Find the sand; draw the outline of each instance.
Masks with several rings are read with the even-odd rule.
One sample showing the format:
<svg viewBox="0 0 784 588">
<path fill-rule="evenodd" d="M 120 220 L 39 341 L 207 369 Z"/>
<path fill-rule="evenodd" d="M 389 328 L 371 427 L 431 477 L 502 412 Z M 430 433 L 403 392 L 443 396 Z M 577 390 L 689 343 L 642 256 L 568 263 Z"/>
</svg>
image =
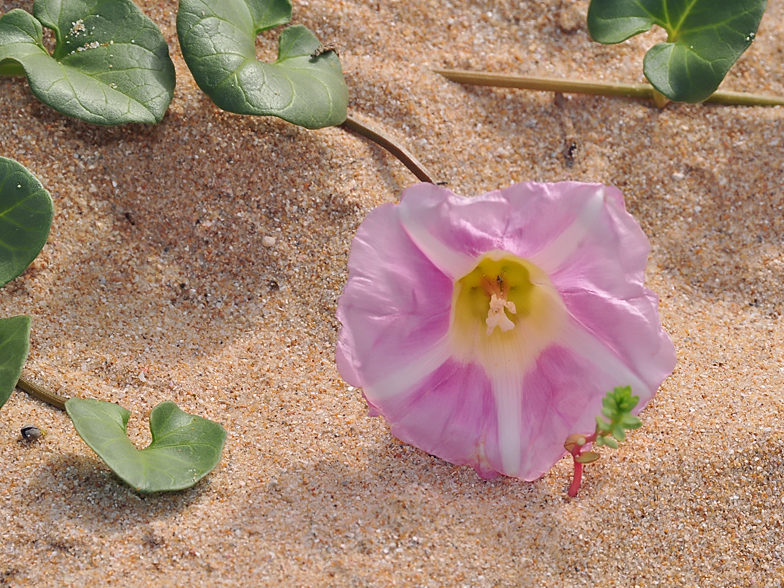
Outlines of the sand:
<svg viewBox="0 0 784 588">
<path fill-rule="evenodd" d="M 163 399 L 222 423 L 228 431 L 226 450 L 218 468 L 191 490 L 165 495 L 138 495 L 118 480 L 77 435 L 67 415 L 16 390 L 0 415 L 0 586 L 207 586 L 418 587 L 595 586 L 772 587 L 784 584 L 784 424 L 783 420 L 784 274 L 784 109 L 674 105 L 662 110 L 638 100 L 576 96 L 459 86 L 430 72 L 441 66 L 639 83 L 645 49 L 664 36 L 660 30 L 612 47 L 590 42 L 584 22 L 588 1 L 295 1 L 294 19 L 338 46 L 351 95 L 350 112 L 402 142 L 457 194 L 474 195 L 523 181 L 584 180 L 617 185 L 652 243 L 647 284 L 660 295 L 661 319 L 677 347 L 678 363 L 625 445 L 588 467 L 579 498 L 566 497 L 572 466 L 566 458 L 534 484 L 507 478 L 482 481 L 471 468 L 454 466 L 395 440 L 382 419 L 369 418 L 360 393 L 343 383 L 334 365 L 337 300 L 347 277 L 346 262 L 352 236 L 371 208 L 397 199 L 417 179 L 384 151 L 340 127 L 311 132 L 272 118 L 244 117 L 221 112 L 198 90 L 182 59 L 175 34 L 175 1 L 139 2 L 168 40 L 178 79 L 174 101 L 161 125 L 100 128 L 67 118 L 36 101 L 22 79 L 0 79 L 0 154 L 26 165 L 51 192 L 57 209 L 48 245 L 27 272 L 0 292 L 0 316 L 27 313 L 34 318 L 28 374 L 56 391 L 118 402 L 132 411 L 129 434 L 140 447 L 149 442 L 147 415 Z M 784 0 L 771 0 L 756 40 L 722 84 L 724 89 L 784 94 Z M 40 443 L 23 442 L 18 431 L 29 422 L 49 432 Z M 274 53 L 277 31 L 259 37 L 259 55 Z M 1 12 L 33 3 L 0 0 Z"/>
</svg>

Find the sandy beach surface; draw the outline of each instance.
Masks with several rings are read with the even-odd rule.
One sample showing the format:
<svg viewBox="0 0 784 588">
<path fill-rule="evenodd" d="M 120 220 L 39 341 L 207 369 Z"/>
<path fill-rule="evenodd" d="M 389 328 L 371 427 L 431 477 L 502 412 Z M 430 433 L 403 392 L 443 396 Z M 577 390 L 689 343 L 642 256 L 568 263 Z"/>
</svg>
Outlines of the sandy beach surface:
<svg viewBox="0 0 784 588">
<path fill-rule="evenodd" d="M 167 38 L 178 76 L 174 99 L 161 125 L 102 128 L 64 117 L 34 99 L 24 79 L 0 79 L 0 154 L 26 165 L 52 194 L 56 211 L 49 242 L 28 271 L 0 292 L 0 316 L 28 313 L 33 322 L 27 374 L 56 391 L 117 402 L 132 412 L 129 435 L 140 447 L 149 443 L 148 412 L 164 399 L 223 424 L 229 433 L 223 459 L 214 472 L 190 490 L 164 495 L 139 495 L 122 483 L 78 437 L 67 415 L 17 390 L 0 413 L 0 586 L 47 586 L 568 587 L 777 587 L 784 584 L 784 288 L 784 109 L 671 104 L 662 111 L 645 101 L 459 86 L 431 72 L 446 67 L 639 83 L 645 49 L 666 36 L 658 30 L 613 47 L 590 42 L 585 25 L 588 1 L 554 0 L 314 0 L 294 2 L 293 20 L 338 46 L 351 97 L 350 113 L 401 141 L 455 192 L 472 196 L 523 181 L 594 180 L 619 187 L 652 243 L 647 285 L 659 294 L 662 321 L 675 343 L 679 362 L 625 444 L 588 467 L 579 498 L 567 498 L 572 462 L 565 458 L 534 484 L 504 477 L 484 482 L 468 467 L 457 467 L 396 441 L 382 419 L 369 418 L 361 394 L 342 381 L 335 367 L 336 303 L 347 277 L 346 263 L 352 235 L 371 208 L 397 199 L 417 179 L 385 151 L 343 128 L 306 131 L 277 119 L 224 114 L 197 88 L 184 62 L 176 39 L 176 2 L 145 0 L 139 3 Z M 784 0 L 770 0 L 756 40 L 725 80 L 723 89 L 784 95 Z M 275 53 L 279 29 L 260 35 L 257 46 L 262 59 Z M 19 429 L 29 422 L 48 431 L 38 443 L 22 442 Z M 1 13 L 33 2 L 0 0 Z"/>
</svg>

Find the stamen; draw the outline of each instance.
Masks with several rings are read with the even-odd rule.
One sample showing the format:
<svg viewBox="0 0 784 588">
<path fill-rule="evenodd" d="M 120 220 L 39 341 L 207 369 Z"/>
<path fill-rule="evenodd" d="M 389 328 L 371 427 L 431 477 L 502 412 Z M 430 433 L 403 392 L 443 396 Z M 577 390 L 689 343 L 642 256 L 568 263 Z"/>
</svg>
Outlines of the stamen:
<svg viewBox="0 0 784 588">
<path fill-rule="evenodd" d="M 514 323 L 506 316 L 505 309 L 508 309 L 510 313 L 515 314 L 516 310 L 515 304 L 511 301 L 507 301 L 504 297 L 500 297 L 493 293 L 490 302 L 488 316 L 486 320 L 487 328 L 487 336 L 491 335 L 497 325 L 505 333 L 515 327 Z"/>
<path fill-rule="evenodd" d="M 481 281 L 481 285 L 487 295 L 490 296 L 496 295 L 501 293 L 501 291 L 496 281 L 498 280 L 492 281 L 486 276 L 482 276 Z"/>
</svg>

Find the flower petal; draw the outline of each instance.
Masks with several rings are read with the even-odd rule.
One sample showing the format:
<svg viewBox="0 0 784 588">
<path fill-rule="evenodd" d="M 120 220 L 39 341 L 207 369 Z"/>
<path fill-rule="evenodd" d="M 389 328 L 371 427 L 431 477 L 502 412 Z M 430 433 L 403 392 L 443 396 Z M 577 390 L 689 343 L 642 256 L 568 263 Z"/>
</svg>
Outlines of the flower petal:
<svg viewBox="0 0 784 588">
<path fill-rule="evenodd" d="M 382 414 L 390 424 L 393 436 L 455 464 L 473 466 L 481 477 L 489 478 L 499 473 L 531 481 L 546 473 L 564 453 L 563 443 L 578 420 L 592 409 L 591 421 L 600 412 L 601 400 L 608 387 L 616 382 L 613 376 L 569 348 L 553 344 L 540 355 L 531 370 L 525 375 L 506 374 L 492 379 L 480 365 L 448 360 L 417 383 L 395 395 L 380 397 L 365 395 L 373 414 Z M 592 421 L 587 430 L 593 430 Z"/>
<path fill-rule="evenodd" d="M 559 238 L 531 258 L 535 259 L 546 256 L 551 263 L 549 268 L 547 261 L 541 259 L 541 267 L 550 274 L 551 279 L 559 291 L 602 292 L 606 297 L 623 299 L 641 296 L 643 291 L 644 273 L 650 248 L 648 240 L 638 223 L 625 209 L 621 193 L 616 188 L 606 187 L 601 195 L 602 206 L 598 213 L 593 209 L 597 199 L 596 192 L 584 195 L 585 204 L 580 207 L 580 213 L 562 235 L 574 232 L 583 235 L 579 240 L 569 239 L 570 247 L 565 247 L 556 255 L 547 252 L 558 244 Z"/>
<path fill-rule="evenodd" d="M 440 214 L 449 213 L 451 208 L 467 205 L 469 201 L 456 196 L 446 189 L 430 184 L 420 184 L 404 192 L 401 203 L 397 211 L 400 223 L 416 245 L 441 271 L 454 280 L 468 273 L 475 265 L 475 257 L 442 241 L 438 231 L 440 224 Z"/>
<path fill-rule="evenodd" d="M 614 378 L 612 386 L 603 390 L 598 398 L 593 398 L 593 404 L 574 424 L 574 432 L 583 432 L 593 428 L 593 419 L 597 414 L 603 397 L 607 390 L 619 385 L 631 385 L 633 394 L 641 398 L 633 413 L 638 414 L 655 394 L 662 382 L 672 371 L 676 364 L 675 349 L 668 335 L 659 327 L 658 306 L 658 297 L 648 289 L 640 288 L 640 296 L 626 299 L 612 299 L 587 291 L 572 291 L 563 293 L 564 302 L 573 319 L 564 336 L 565 345 Z"/>
<path fill-rule="evenodd" d="M 530 259 L 535 264 L 550 274 L 559 268 L 581 245 L 597 221 L 605 202 L 605 186 L 599 186 L 593 193 L 589 195 L 580 208 L 577 215 L 571 223 L 565 227 L 557 237 L 544 248 L 532 255 Z"/>
<path fill-rule="evenodd" d="M 427 452 L 458 465 L 472 465 L 486 477 L 493 477 L 499 468 L 491 465 L 484 454 L 488 449 L 497 456 L 496 409 L 490 383 L 483 369 L 479 366 L 448 360 L 419 384 L 396 397 L 392 397 L 381 400 L 376 407 L 390 423 L 392 434 L 402 441 L 412 444 Z"/>
<path fill-rule="evenodd" d="M 380 382 L 405 370 L 433 350 L 444 339 L 449 327 L 452 283 L 414 244 L 399 224 L 396 205 L 387 204 L 372 211 L 361 225 L 353 242 L 349 262 L 349 279 L 340 300 L 337 315 L 342 325 L 337 346 L 337 364 L 343 378 L 354 386 L 363 387 Z"/>
<path fill-rule="evenodd" d="M 618 200 L 623 210 L 622 196 L 616 188 L 576 182 L 549 183 L 523 183 L 472 198 L 459 197 L 445 188 L 427 184 L 417 184 L 404 192 L 399 207 L 403 226 L 417 245 L 445 273 L 456 280 L 472 269 L 471 260 L 475 260 L 487 252 L 495 249 L 507 251 L 519 257 L 527 258 L 548 272 L 555 270 L 561 259 L 570 256 L 583 240 L 579 237 L 596 228 L 594 222 L 601 204 L 605 202 L 616 207 Z M 537 254 L 554 261 L 546 267 L 535 259 Z"/>
</svg>

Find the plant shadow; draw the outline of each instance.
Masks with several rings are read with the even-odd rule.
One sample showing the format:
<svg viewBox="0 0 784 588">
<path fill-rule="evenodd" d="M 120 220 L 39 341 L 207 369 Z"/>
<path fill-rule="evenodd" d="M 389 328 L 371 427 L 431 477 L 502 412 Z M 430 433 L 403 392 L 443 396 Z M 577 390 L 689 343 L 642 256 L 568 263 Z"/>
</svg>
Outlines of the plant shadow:
<svg viewBox="0 0 784 588">
<path fill-rule="evenodd" d="M 144 494 L 136 492 L 116 476 L 99 458 L 66 453 L 52 456 L 26 485 L 27 500 L 42 519 L 57 520 L 64 517 L 87 532 L 111 532 L 112 526 L 117 530 L 147 523 L 154 519 L 165 519 L 177 516 L 189 506 L 200 500 L 204 493 L 210 491 L 208 478 L 197 483 L 193 488 L 175 492 Z"/>
</svg>

